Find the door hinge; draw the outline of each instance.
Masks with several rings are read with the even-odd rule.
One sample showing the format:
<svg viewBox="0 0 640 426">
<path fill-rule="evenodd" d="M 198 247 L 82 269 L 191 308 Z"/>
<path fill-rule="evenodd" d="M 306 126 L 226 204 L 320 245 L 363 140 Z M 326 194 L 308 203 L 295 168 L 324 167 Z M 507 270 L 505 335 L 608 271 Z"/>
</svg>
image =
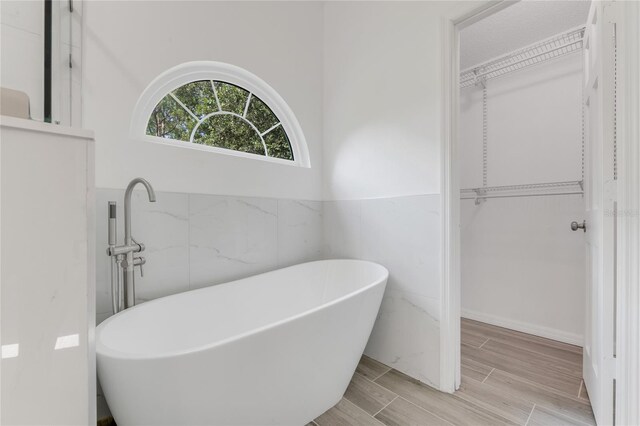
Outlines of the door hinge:
<svg viewBox="0 0 640 426">
<path fill-rule="evenodd" d="M 70 13 L 73 13 L 74 9 L 73 4 L 73 0 L 68 0 L 69 10 Z"/>
<path fill-rule="evenodd" d="M 612 426 L 616 426 L 616 409 L 617 383 L 615 378 L 613 379 L 612 388 L 612 400 L 613 398 L 612 405 L 613 409 L 612 410 Z"/>
<path fill-rule="evenodd" d="M 614 381 L 618 378 L 619 374 L 618 373 L 618 365 L 617 360 L 614 356 L 614 358 L 610 358 L 608 364 L 609 368 L 610 376 Z"/>
<path fill-rule="evenodd" d="M 68 59 L 68 66 L 69 68 L 73 68 L 72 58 L 72 54 L 70 53 L 69 52 Z"/>
<path fill-rule="evenodd" d="M 603 189 L 603 199 L 611 203 L 617 201 L 617 180 L 613 179 L 608 179 L 604 182 Z"/>
</svg>

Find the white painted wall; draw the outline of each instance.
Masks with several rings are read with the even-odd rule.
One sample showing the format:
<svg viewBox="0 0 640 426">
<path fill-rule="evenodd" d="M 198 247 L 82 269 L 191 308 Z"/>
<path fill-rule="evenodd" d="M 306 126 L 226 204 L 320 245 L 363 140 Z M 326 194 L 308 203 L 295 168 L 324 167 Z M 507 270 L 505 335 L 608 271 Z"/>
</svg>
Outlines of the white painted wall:
<svg viewBox="0 0 640 426">
<path fill-rule="evenodd" d="M 584 203 L 581 195 L 519 198 L 491 199 L 480 206 L 475 206 L 473 200 L 463 200 L 461 214 L 462 267 L 461 272 L 462 287 L 461 302 L 463 316 L 498 325 L 575 344 L 582 345 L 584 322 L 585 279 L 584 232 L 571 232 L 569 225 L 571 221 L 584 218 Z"/>
<path fill-rule="evenodd" d="M 445 20 L 479 6 L 471 2 L 329 2 L 325 5 L 324 28 L 324 105 L 323 176 L 325 255 L 332 257 L 359 257 L 378 261 L 389 268 L 390 276 L 382 307 L 366 351 L 368 355 L 435 387 L 440 385 L 440 333 L 441 275 L 440 157 L 443 97 L 441 45 Z"/>
<path fill-rule="evenodd" d="M 582 342 L 584 315 L 585 279 L 584 234 L 570 231 L 569 222 L 584 218 L 584 201 L 581 195 L 525 198 L 491 199 L 477 207 L 471 199 L 462 201 L 461 219 L 462 259 L 462 308 L 464 316 L 578 344 Z M 582 76 L 581 54 L 574 54 L 488 81 L 488 186 L 581 180 L 582 130 L 581 122 Z M 467 188 L 482 187 L 482 89 L 477 86 L 461 90 L 460 144 L 461 186 Z"/>
<path fill-rule="evenodd" d="M 96 136 L 96 186 L 103 188 L 123 188 L 134 176 L 144 176 L 160 191 L 321 200 L 322 142 L 322 41 L 322 4 L 313 2 L 111 2 L 93 1 L 85 3 L 83 109 L 83 127 L 94 129 Z M 134 105 L 147 85 L 162 72 L 178 64 L 195 60 L 211 60 L 230 63 L 245 68 L 267 82 L 285 99 L 296 115 L 304 131 L 309 147 L 312 168 L 301 168 L 194 150 L 156 144 L 129 138 L 129 127 Z"/>
<path fill-rule="evenodd" d="M 443 84 L 442 80 L 441 41 L 444 16 L 450 16 L 458 11 L 478 6 L 462 2 L 416 2 L 406 3 L 384 2 L 328 2 L 325 7 L 325 53 L 324 176 L 324 198 L 330 200 L 340 200 L 389 197 L 422 194 L 436 194 L 440 192 L 440 155 Z"/>
<path fill-rule="evenodd" d="M 577 180 L 581 179 L 581 108 L 582 91 L 581 87 L 582 69 L 581 54 L 573 54 L 515 73 L 488 82 L 488 185 L 493 186 Z M 471 86 L 461 90 L 460 108 L 461 188 L 471 188 L 482 186 L 482 91 L 480 87 Z"/>
</svg>

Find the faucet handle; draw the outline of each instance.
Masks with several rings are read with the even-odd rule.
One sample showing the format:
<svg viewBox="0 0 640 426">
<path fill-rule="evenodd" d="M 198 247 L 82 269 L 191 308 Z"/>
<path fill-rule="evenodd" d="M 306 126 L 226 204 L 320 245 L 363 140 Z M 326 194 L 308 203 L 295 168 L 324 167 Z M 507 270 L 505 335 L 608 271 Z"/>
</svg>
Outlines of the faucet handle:
<svg viewBox="0 0 640 426">
<path fill-rule="evenodd" d="M 143 243 L 139 243 L 134 239 L 136 238 L 131 237 L 133 243 L 139 247 L 139 251 L 138 249 L 137 252 L 141 252 L 145 250 L 145 245 Z"/>
<path fill-rule="evenodd" d="M 144 257 L 140 256 L 141 257 L 135 257 L 133 263 L 134 268 L 136 267 L 134 266 L 139 266 L 141 274 L 141 277 L 144 277 L 143 266 L 146 262 L 146 260 Z"/>
</svg>

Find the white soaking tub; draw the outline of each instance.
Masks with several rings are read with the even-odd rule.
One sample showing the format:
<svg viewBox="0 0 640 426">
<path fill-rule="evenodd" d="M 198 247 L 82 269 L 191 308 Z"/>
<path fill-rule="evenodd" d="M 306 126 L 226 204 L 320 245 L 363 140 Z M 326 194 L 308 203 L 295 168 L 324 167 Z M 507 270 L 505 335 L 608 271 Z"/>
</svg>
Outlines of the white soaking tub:
<svg viewBox="0 0 640 426">
<path fill-rule="evenodd" d="M 378 312 L 389 272 L 379 264 L 355 260 L 328 260 L 302 264 L 236 281 L 170 296 L 139 305 L 111 317 L 96 328 L 96 344 L 98 373 L 107 401 L 118 425 L 304 425 L 337 403 L 346 389 L 365 347 Z"/>
</svg>

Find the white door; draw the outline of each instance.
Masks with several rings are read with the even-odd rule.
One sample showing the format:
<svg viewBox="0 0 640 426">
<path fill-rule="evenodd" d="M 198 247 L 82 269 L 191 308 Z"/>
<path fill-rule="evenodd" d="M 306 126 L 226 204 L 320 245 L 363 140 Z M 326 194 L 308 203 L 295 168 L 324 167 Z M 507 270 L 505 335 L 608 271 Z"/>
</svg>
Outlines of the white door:
<svg viewBox="0 0 640 426">
<path fill-rule="evenodd" d="M 615 181 L 616 176 L 615 153 L 615 26 L 612 22 L 616 3 L 593 1 L 585 34 L 584 54 L 585 66 L 584 98 L 585 128 L 585 186 L 586 222 L 587 292 L 583 375 L 597 422 L 600 426 L 614 424 L 615 346 L 615 225 L 616 208 Z"/>
</svg>

